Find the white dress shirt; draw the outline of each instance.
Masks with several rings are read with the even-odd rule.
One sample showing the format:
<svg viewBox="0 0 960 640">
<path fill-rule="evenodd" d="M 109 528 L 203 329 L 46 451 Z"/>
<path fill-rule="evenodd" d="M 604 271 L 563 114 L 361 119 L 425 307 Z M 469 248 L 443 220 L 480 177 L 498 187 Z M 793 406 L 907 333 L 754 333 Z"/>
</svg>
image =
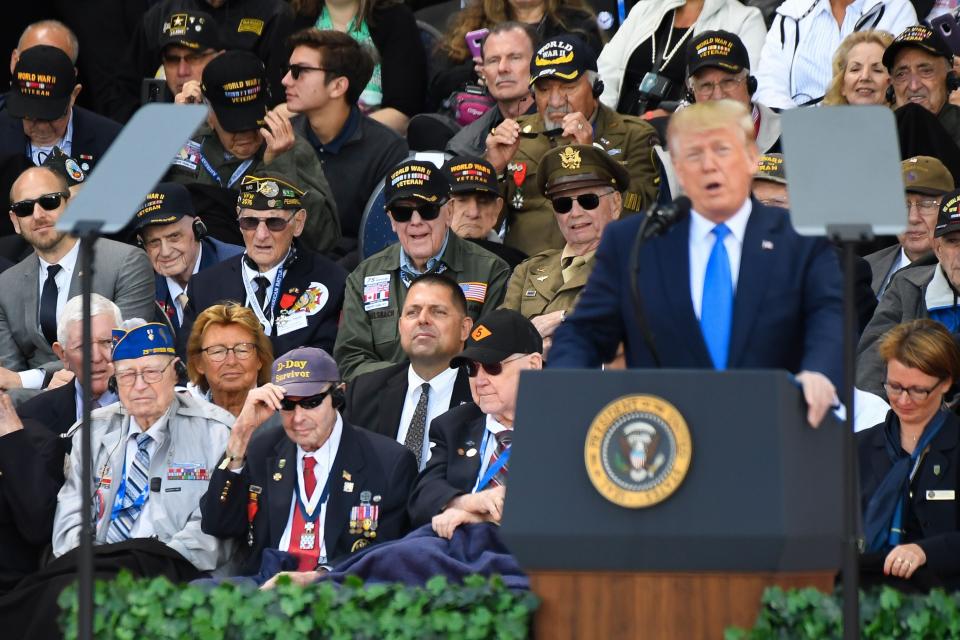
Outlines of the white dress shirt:
<svg viewBox="0 0 960 640">
<path fill-rule="evenodd" d="M 420 460 L 420 471 L 424 467 L 430 456 L 429 442 L 429 430 L 432 420 L 449 409 L 458 369 L 447 368 L 429 381 L 430 391 L 428 398 L 426 423 Z M 411 365 L 408 368 L 408 386 L 401 415 L 396 439 L 400 444 L 404 444 L 416 407 L 422 394 L 422 386 L 426 381 L 418 376 Z"/>
<path fill-rule="evenodd" d="M 691 217 L 689 242 L 690 289 L 694 312 L 697 318 L 701 318 L 701 312 L 704 283 L 708 261 L 716 240 L 713 229 L 718 225 L 691 209 Z M 723 240 L 730 262 L 730 268 L 734 293 L 737 285 L 745 230 L 752 210 L 752 201 L 748 198 L 737 212 L 723 223 L 731 230 Z"/>
<path fill-rule="evenodd" d="M 181 294 L 186 293 L 186 287 L 182 287 L 178 282 L 167 275 L 165 278 L 171 299 L 177 315 L 179 324 L 182 325 L 183 321 L 184 310 L 178 298 Z M 199 272 L 202 255 L 202 245 L 201 243 L 194 267 L 192 271 L 192 276 Z"/>
<path fill-rule="evenodd" d="M 308 506 L 312 506 L 318 503 L 336 458 L 342 434 L 342 420 L 338 412 L 332 432 L 324 444 L 314 452 L 305 452 L 298 444 L 297 449 L 296 471 L 297 475 L 297 489 L 304 492 L 303 481 L 304 458 L 308 456 L 312 457 L 317 461 L 313 471 L 316 479 L 316 486 L 312 495 L 308 497 Z M 287 523 L 278 545 L 279 550 L 284 551 L 290 550 L 294 514 L 297 507 L 297 491 L 291 495 L 291 503 Z M 316 533 L 319 545 L 320 561 L 321 565 L 326 562 L 326 553 L 324 537 L 325 531 L 326 501 L 321 507 L 317 522 Z M 299 541 L 294 541 L 294 548 L 298 549 Z"/>
<path fill-rule="evenodd" d="M 130 470 L 138 451 L 137 438 L 142 432 L 142 428 L 131 414 L 126 442 L 125 461 L 124 460 L 127 494 L 135 500 L 138 496 L 129 494 L 131 487 L 129 482 Z M 147 538 L 152 536 L 156 533 L 152 523 L 152 515 L 155 510 L 153 501 L 148 497 L 139 515 L 131 527 L 130 538 Z M 146 447 L 150 458 L 150 466 L 154 466 L 154 456 L 164 441 L 167 434 L 167 414 L 163 414 L 146 432 L 151 438 Z M 147 490 L 149 495 L 150 472 L 148 468 L 147 473 Z"/>
</svg>

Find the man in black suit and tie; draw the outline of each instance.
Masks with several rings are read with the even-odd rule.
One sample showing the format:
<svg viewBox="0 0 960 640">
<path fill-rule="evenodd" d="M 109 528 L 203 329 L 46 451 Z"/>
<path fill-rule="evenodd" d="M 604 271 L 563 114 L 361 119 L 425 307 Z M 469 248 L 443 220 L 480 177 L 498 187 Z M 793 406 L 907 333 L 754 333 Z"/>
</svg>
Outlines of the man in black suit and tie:
<svg viewBox="0 0 960 640">
<path fill-rule="evenodd" d="M 422 470 L 430 456 L 429 441 L 429 427 L 433 419 L 452 408 L 472 400 L 466 372 L 462 367 L 450 368 L 449 360 L 461 352 L 473 325 L 472 319 L 468 316 L 464 293 L 456 282 L 442 275 L 429 273 L 418 277 L 410 285 L 401 312 L 398 325 L 401 346 L 409 361 L 357 376 L 347 387 L 345 417 L 353 423 L 389 437 L 403 444 L 413 452 Z"/>
<path fill-rule="evenodd" d="M 201 499 L 202 531 L 220 538 L 242 539 L 247 551 L 242 562 L 241 574 L 256 576 L 266 549 L 289 553 L 296 561 L 297 577 L 305 582 L 315 579 L 318 571 L 371 544 L 400 537 L 407 531 L 406 499 L 417 472 L 413 455 L 393 440 L 351 425 L 339 415 L 343 405 L 343 389 L 336 363 L 325 351 L 314 348 L 297 348 L 274 361 L 272 382 L 251 391 L 232 429 L 222 461 L 212 475 L 207 494 Z M 282 423 L 271 420 L 278 410 Z"/>
<path fill-rule="evenodd" d="M 450 539 L 458 525 L 485 521 L 499 523 L 504 502 L 520 371 L 543 368 L 543 340 L 533 324 L 514 310 L 498 309 L 480 318 L 470 336 L 462 353 L 449 362 L 454 369 L 464 365 L 468 373 L 475 404 L 461 405 L 438 417 L 431 426 L 431 456 L 411 492 L 408 507 L 412 523 L 416 528 L 430 521 L 437 535 Z"/>
</svg>

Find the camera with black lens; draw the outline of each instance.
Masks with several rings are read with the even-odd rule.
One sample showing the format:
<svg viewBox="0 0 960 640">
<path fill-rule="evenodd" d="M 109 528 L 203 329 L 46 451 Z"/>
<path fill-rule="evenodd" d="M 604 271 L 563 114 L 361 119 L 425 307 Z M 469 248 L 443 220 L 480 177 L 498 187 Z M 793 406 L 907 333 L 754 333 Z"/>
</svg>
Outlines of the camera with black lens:
<svg viewBox="0 0 960 640">
<path fill-rule="evenodd" d="M 646 72 L 638 87 L 638 97 L 634 114 L 641 115 L 647 111 L 657 108 L 660 103 L 668 96 L 672 88 L 672 81 L 668 78 L 658 73 L 652 72 Z"/>
</svg>

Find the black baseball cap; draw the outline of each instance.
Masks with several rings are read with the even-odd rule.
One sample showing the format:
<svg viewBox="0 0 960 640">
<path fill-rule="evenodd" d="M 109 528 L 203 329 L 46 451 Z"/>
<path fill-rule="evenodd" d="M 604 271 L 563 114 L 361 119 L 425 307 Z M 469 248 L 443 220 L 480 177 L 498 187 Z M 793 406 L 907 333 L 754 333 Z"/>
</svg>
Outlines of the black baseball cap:
<svg viewBox="0 0 960 640">
<path fill-rule="evenodd" d="M 451 159 L 443 166 L 450 184 L 450 191 L 455 194 L 481 192 L 493 194 L 500 197 L 500 190 L 496 172 L 491 164 L 482 158 L 469 156 L 459 156 Z"/>
<path fill-rule="evenodd" d="M 141 207 L 135 214 L 135 229 L 140 230 L 147 226 L 172 224 L 185 216 L 196 217 L 196 212 L 188 190 L 184 185 L 178 183 L 166 182 L 157 185 L 146 197 Z"/>
<path fill-rule="evenodd" d="M 450 361 L 450 368 L 456 368 L 468 361 L 473 361 L 488 364 L 500 362 L 517 353 L 527 354 L 543 352 L 543 340 L 531 321 L 516 311 L 509 309 L 497 309 L 481 317 L 466 341 L 464 350 Z"/>
<path fill-rule="evenodd" d="M 215 57 L 203 70 L 201 87 L 204 95 L 209 102 L 221 126 L 227 131 L 233 133 L 258 129 L 264 126 L 269 100 L 268 82 L 265 67 L 258 57 L 248 51 L 229 51 Z"/>
<path fill-rule="evenodd" d="M 30 118 L 42 120 L 56 120 L 66 115 L 72 93 L 76 85 L 76 71 L 72 62 L 65 52 L 55 47 L 44 45 L 36 45 L 26 50 L 21 54 L 14 70 L 10 91 L 7 100 L 7 110 L 13 118 Z"/>
<path fill-rule="evenodd" d="M 408 159 L 395 166 L 385 177 L 385 202 L 387 207 L 399 200 L 406 199 L 442 204 L 449 198 L 450 190 L 450 185 L 442 170 L 428 160 Z"/>
<path fill-rule="evenodd" d="M 952 232 L 960 231 L 960 190 L 955 190 L 943 196 L 936 226 L 934 232 L 934 237 L 941 237 Z"/>
<path fill-rule="evenodd" d="M 217 25 L 212 16 L 204 12 L 194 11 L 182 11 L 170 15 L 163 23 L 159 42 L 161 50 L 169 45 L 177 45 L 197 51 L 204 51 L 210 49 L 218 50 L 222 48 Z"/>
<path fill-rule="evenodd" d="M 732 73 L 738 73 L 745 69 L 749 69 L 750 62 L 748 52 L 742 41 L 736 34 L 721 30 L 703 31 L 693 38 L 687 47 L 687 77 L 691 76 L 701 69 L 707 67 L 716 68 Z"/>
<path fill-rule="evenodd" d="M 578 36 L 571 34 L 559 34 L 541 45 L 531 60 L 530 65 L 531 86 L 536 80 L 545 78 L 556 79 L 566 82 L 572 82 L 576 80 L 587 71 L 597 71 L 597 55 L 589 45 Z"/>
<path fill-rule="evenodd" d="M 884 66 L 891 72 L 898 53 L 903 49 L 909 47 L 918 48 L 934 56 L 941 56 L 952 62 L 953 52 L 944 40 L 930 28 L 924 25 L 913 25 L 908 27 L 894 39 L 884 52 L 882 59 Z"/>
</svg>

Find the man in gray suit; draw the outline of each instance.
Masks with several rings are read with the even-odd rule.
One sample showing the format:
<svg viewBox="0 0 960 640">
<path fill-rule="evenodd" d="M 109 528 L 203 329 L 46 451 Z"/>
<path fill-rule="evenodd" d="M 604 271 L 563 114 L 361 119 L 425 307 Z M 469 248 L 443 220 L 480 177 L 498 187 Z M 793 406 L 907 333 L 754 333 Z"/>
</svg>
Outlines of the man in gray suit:
<svg viewBox="0 0 960 640">
<path fill-rule="evenodd" d="M 33 246 L 35 253 L 0 275 L 0 388 L 5 390 L 21 388 L 38 389 L 45 387 L 52 373 L 63 366 L 50 347 L 56 339 L 57 320 L 68 299 L 81 293 L 81 274 L 78 261 L 80 244 L 78 239 L 54 228 L 66 205 L 69 194 L 64 177 L 45 167 L 32 167 L 22 173 L 12 186 L 10 218 L 16 231 Z M 141 249 L 104 239 L 97 241 L 94 262 L 92 290 L 115 302 L 125 318 L 153 318 L 155 286 L 152 268 L 146 255 Z"/>
</svg>

